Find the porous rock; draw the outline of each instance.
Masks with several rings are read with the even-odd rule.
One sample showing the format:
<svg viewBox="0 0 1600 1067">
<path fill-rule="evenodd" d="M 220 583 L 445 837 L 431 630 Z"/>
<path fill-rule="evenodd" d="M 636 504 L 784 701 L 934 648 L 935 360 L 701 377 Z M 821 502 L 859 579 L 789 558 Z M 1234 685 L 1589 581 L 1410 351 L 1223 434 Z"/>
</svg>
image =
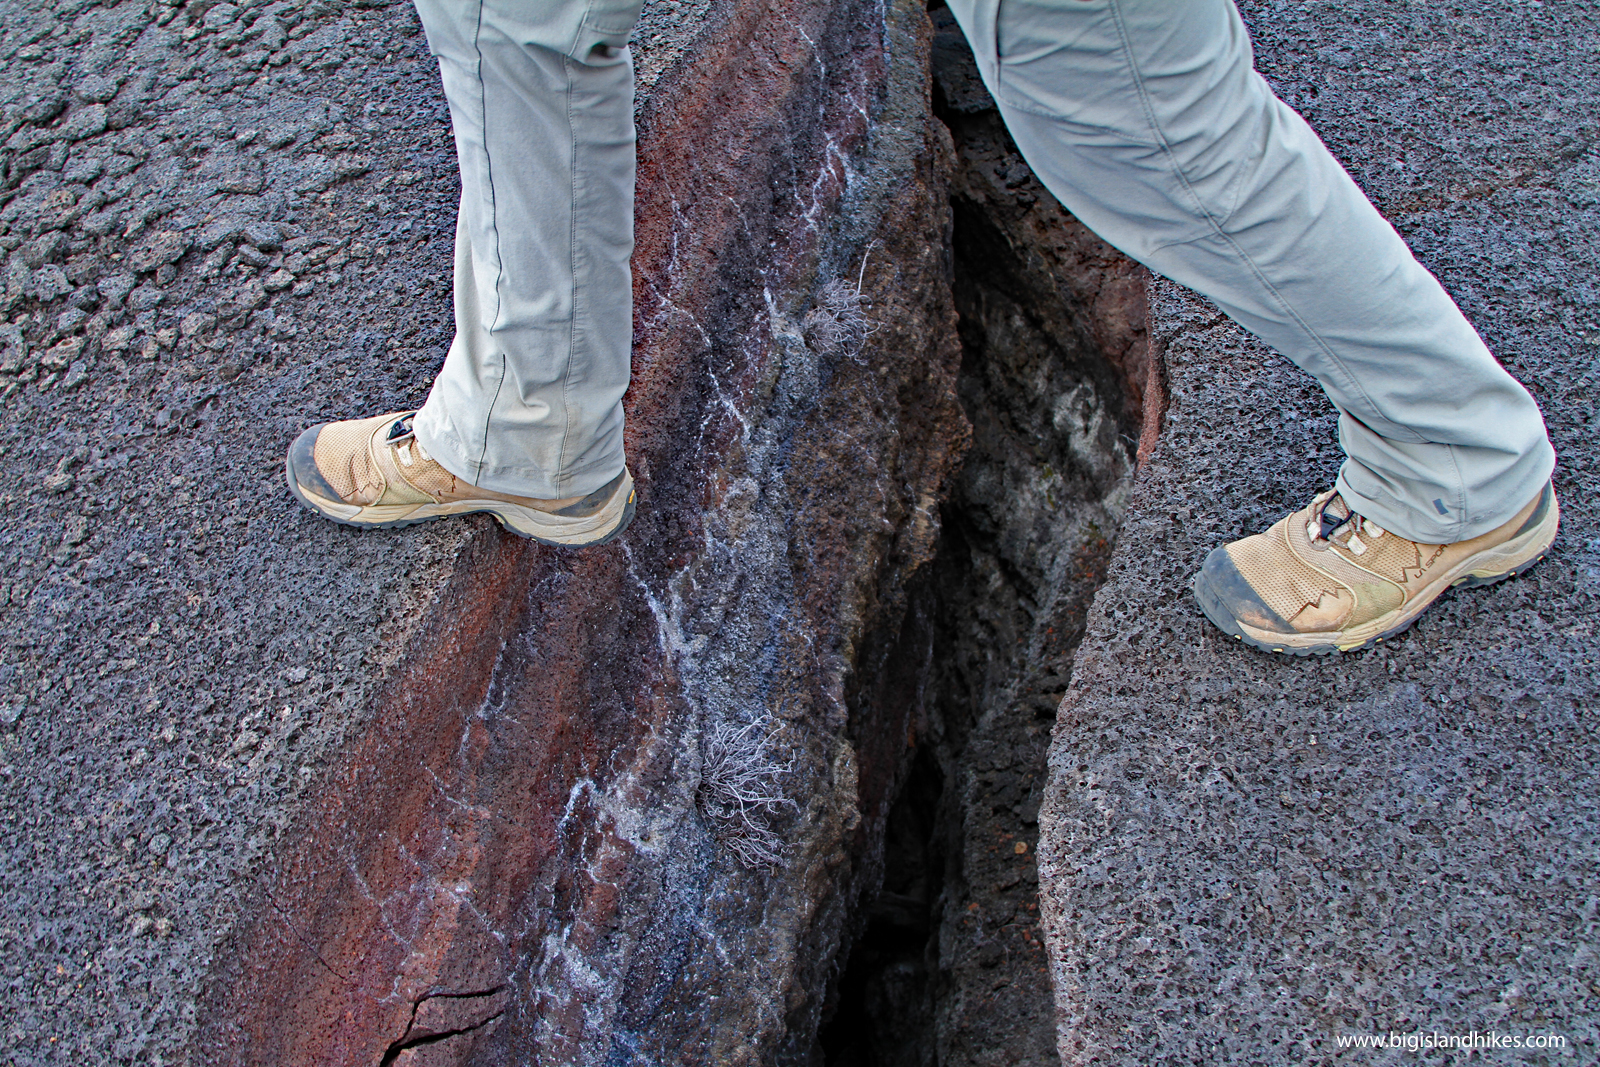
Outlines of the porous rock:
<svg viewBox="0 0 1600 1067">
<path fill-rule="evenodd" d="M 1600 960 L 1592 952 L 1600 815 L 1597 736 L 1596 445 L 1591 412 L 1594 347 L 1570 339 L 1600 336 L 1591 313 L 1574 317 L 1568 287 L 1600 266 L 1597 226 L 1596 154 L 1565 118 L 1597 106 L 1590 68 L 1567 49 L 1573 27 L 1596 25 L 1582 4 L 1553 3 L 1528 20 L 1518 8 L 1479 9 L 1467 37 L 1450 18 L 1411 20 L 1376 2 L 1330 10 L 1247 4 L 1259 65 L 1276 90 L 1304 113 L 1469 314 L 1495 352 L 1541 401 L 1560 460 L 1554 484 L 1564 506 L 1563 531 L 1548 559 L 1514 582 L 1449 594 L 1404 635 L 1368 652 L 1310 660 L 1270 655 L 1237 645 L 1203 619 L 1188 593 L 1190 579 L 1212 546 L 1262 529 L 1331 484 L 1339 461 L 1333 409 L 1307 378 L 1193 297 L 1164 282 L 1152 294 L 1152 334 L 1163 347 L 1171 399 L 1161 434 L 1132 494 L 1107 581 L 1098 594 L 1052 738 L 1049 785 L 1040 814 L 1040 882 L 1064 1064 L 1357 1063 L 1339 1042 L 1398 1034 L 1403 1042 L 1441 1035 L 1562 1042 L 1486 1054 L 1528 1063 L 1579 1063 L 1600 1059 Z M 1523 86 L 1506 72 L 1526 64 L 1541 70 L 1539 85 Z M 1508 179 L 1507 159 L 1538 159 Z M 1455 131 L 1445 142 L 1419 131 Z"/>
<path fill-rule="evenodd" d="M 946 141 L 928 113 L 928 21 L 919 3 L 651 4 L 641 24 L 635 382 L 626 403 L 640 517 L 618 544 L 579 554 L 525 544 L 482 519 L 365 536 L 309 516 L 282 490 L 282 450 L 313 421 L 416 406 L 449 343 L 455 165 L 437 71 L 410 8 L 278 8 L 301 42 L 262 68 L 228 52 L 245 21 L 124 1 L 61 12 L 31 0 L 17 6 L 42 63 L 7 65 L 0 79 L 41 101 L 46 79 L 123 81 L 102 128 L 93 102 L 36 111 L 39 160 L 8 172 L 6 239 L 58 226 L 70 257 L 95 253 L 80 283 L 55 263 L 7 262 L 7 297 L 23 354 L 6 376 L 3 466 L 19 488 L 4 540 L 7 708 L 17 708 L 0 737 L 0 869 L 12 922 L 0 934 L 11 981 L 0 1047 L 20 1063 L 44 1049 L 80 1062 L 357 1063 L 605 1063 L 630 1052 L 667 1062 L 769 1062 L 809 1057 L 853 904 L 874 879 L 884 813 L 903 772 L 907 710 L 902 696 L 856 704 L 860 649 L 899 625 L 906 581 L 932 553 L 939 499 L 964 442 L 947 256 Z M 82 113 L 77 151 L 109 161 L 70 207 L 46 216 L 62 124 Z M 103 294 L 103 335 L 51 336 L 78 289 Z M 322 264 L 315 284 L 271 268 L 280 248 Z M 233 252 L 236 239 L 270 257 L 264 266 Z"/>
</svg>

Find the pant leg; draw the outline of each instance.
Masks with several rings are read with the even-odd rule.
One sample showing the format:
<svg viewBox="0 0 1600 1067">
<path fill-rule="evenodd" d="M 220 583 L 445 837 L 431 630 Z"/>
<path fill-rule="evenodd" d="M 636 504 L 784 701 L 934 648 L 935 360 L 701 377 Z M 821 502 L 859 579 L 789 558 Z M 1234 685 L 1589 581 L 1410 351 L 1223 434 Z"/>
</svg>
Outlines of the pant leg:
<svg viewBox="0 0 1600 1067">
<path fill-rule="evenodd" d="M 631 346 L 631 259 L 635 156 L 632 64 L 627 44 L 642 0 L 529 3 L 512 0 L 415 0 L 433 54 L 438 57 L 458 151 L 462 185 L 455 258 L 456 336 L 415 425 L 419 441 L 445 468 L 474 484 L 505 493 L 551 499 L 587 494 L 610 480 L 624 467 L 622 397 L 629 381 Z"/>
<path fill-rule="evenodd" d="M 1339 411 L 1340 440 L 1347 454 L 1337 487 L 1357 511 L 1413 540 L 1448 544 L 1500 526 L 1543 487 L 1555 463 L 1542 418 L 1529 394 L 1501 368 L 1453 302 L 1298 115 L 1275 97 L 1254 69 L 1248 36 L 1231 0 L 949 0 L 1018 147 L 1048 189 L 1085 224 L 1134 259 L 1210 298 L 1234 319 L 1316 377 Z"/>
</svg>

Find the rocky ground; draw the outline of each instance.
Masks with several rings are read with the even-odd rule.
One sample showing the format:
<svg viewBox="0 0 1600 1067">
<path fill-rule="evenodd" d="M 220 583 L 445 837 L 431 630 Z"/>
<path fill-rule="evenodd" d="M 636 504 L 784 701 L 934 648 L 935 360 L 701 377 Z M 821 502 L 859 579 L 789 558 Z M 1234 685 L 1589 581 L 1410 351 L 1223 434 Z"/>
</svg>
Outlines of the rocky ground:
<svg viewBox="0 0 1600 1067">
<path fill-rule="evenodd" d="M 230 1062 L 541 1062 L 1048 1063 L 1054 1034 L 1068 1063 L 1336 1062 L 1332 1036 L 1394 1027 L 1565 1033 L 1572 1063 L 1596 1057 L 1594 659 L 1600 535 L 1592 506 L 1599 178 L 1594 14 L 1575 2 L 1464 9 L 1245 2 L 1262 71 L 1316 126 L 1545 406 L 1558 445 L 1566 528 L 1550 560 L 1518 583 L 1453 597 L 1394 647 L 1333 662 L 1278 661 L 1218 642 L 1186 597 L 1187 579 L 1211 544 L 1260 527 L 1328 482 L 1337 460 L 1327 402 L 1295 371 L 1188 295 L 1157 284 L 1148 317 L 1167 369 L 1146 375 L 1143 279 L 1060 216 L 1006 144 L 978 90 L 913 5 L 650 2 L 640 26 L 640 306 L 630 449 L 649 507 L 625 543 L 574 563 L 470 522 L 369 537 L 304 516 L 279 488 L 282 448 L 306 422 L 415 405 L 447 345 L 455 167 L 437 75 L 408 4 L 17 1 L 0 8 L 0 463 L 9 507 L 0 538 L 0 1063 Z M 724 786 L 752 762 L 773 794 L 751 839 Z M 931 43 L 943 75 L 931 102 L 922 58 Z M 1074 403 L 1040 406 L 1033 377 Z"/>
<path fill-rule="evenodd" d="M 453 162 L 448 130 L 415 18 L 405 6 L 68 4 L 8 4 L 0 15 L 5 187 L 0 236 L 5 255 L 2 463 L 8 487 L 0 600 L 4 612 L 0 951 L 7 964 L 0 1046 L 9 1062 L 173 1062 L 218 936 L 287 822 L 286 807 L 363 715 L 372 684 L 404 642 L 414 604 L 447 567 L 466 531 L 446 528 L 379 543 L 316 524 L 281 503 L 282 442 L 306 421 L 412 404 L 449 338 L 447 291 Z"/>
<path fill-rule="evenodd" d="M 1600 533 L 1596 511 L 1594 395 L 1600 329 L 1594 281 L 1600 262 L 1600 153 L 1595 152 L 1600 28 L 1589 5 L 1304 5 L 1244 3 L 1262 73 L 1307 117 L 1471 316 L 1496 353 L 1542 403 L 1561 459 L 1554 483 L 1565 507 L 1563 532 L 1549 558 L 1524 579 L 1448 597 L 1405 636 L 1377 650 L 1330 660 L 1278 659 L 1224 642 L 1188 599 L 1188 580 L 1212 545 L 1261 528 L 1330 483 L 1338 462 L 1330 405 L 1300 374 L 1191 297 L 1163 284 L 1154 289 L 1151 330 L 1164 344 L 1172 400 L 1158 446 L 1138 482 L 1055 729 L 1041 828 L 1041 879 L 1064 1062 L 1101 1064 L 1413 1062 L 1411 1053 L 1339 1051 L 1337 1037 L 1395 1030 L 1564 1036 L 1564 1050 L 1478 1053 L 1483 1062 L 1575 1064 L 1600 1058 L 1596 740 Z M 1416 1062 L 1459 1062 L 1449 1053 L 1422 1053 Z"/>
</svg>

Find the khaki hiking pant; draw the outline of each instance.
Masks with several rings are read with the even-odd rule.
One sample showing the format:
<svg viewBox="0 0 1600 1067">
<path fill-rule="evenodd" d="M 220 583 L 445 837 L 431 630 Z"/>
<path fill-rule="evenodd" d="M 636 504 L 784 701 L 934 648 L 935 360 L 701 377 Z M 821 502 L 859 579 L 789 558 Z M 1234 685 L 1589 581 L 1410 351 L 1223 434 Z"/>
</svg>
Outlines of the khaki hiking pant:
<svg viewBox="0 0 1600 1067">
<path fill-rule="evenodd" d="M 1340 441 L 1347 455 L 1336 484 L 1354 510 L 1411 540 L 1446 543 L 1477 536 L 1503 523 L 1543 487 L 1555 463 L 1541 415 L 1528 393 L 1502 369 L 1452 301 L 1297 114 L 1275 97 L 1254 70 L 1247 32 L 1230 0 L 949 0 L 1008 127 L 1030 166 L 1065 207 L 1111 244 L 1152 269 L 1199 292 L 1317 379 L 1338 409 Z M 457 337 L 416 425 L 422 444 L 452 472 L 486 488 L 540 498 L 586 494 L 623 467 L 621 397 L 628 380 L 633 152 L 631 64 L 626 46 L 638 3 L 534 3 L 509 0 L 416 0 L 433 51 L 440 60 L 461 160 L 463 188 L 456 257 Z"/>
<path fill-rule="evenodd" d="M 438 58 L 458 151 L 462 188 L 456 236 L 454 293 L 456 336 L 413 428 L 425 449 L 453 474 L 483 488 L 546 500 L 585 495 L 606 484 L 624 468 L 622 398 L 630 377 L 634 174 L 633 73 L 628 43 L 642 0 L 415 0 L 431 51 Z"/>
</svg>

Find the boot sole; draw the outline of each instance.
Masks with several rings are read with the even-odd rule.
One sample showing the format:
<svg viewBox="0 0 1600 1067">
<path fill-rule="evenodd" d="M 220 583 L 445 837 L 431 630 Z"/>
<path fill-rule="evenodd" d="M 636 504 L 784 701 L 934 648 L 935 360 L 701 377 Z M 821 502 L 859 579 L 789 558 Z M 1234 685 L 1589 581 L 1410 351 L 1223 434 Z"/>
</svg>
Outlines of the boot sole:
<svg viewBox="0 0 1600 1067">
<path fill-rule="evenodd" d="M 1251 627 L 1235 618 L 1202 573 L 1194 582 L 1194 596 L 1203 613 L 1213 624 L 1240 642 L 1263 651 L 1300 656 L 1360 651 L 1371 648 L 1409 629 L 1424 612 L 1446 592 L 1453 588 L 1487 586 L 1521 575 L 1546 557 L 1559 529 L 1559 507 L 1553 502 L 1544 520 L 1521 536 L 1467 558 L 1434 582 L 1432 588 L 1395 611 L 1348 632 L 1280 634 Z"/>
<path fill-rule="evenodd" d="M 614 540 L 630 525 L 636 510 L 636 487 L 628 472 L 608 502 L 592 515 L 577 517 L 544 512 L 503 501 L 489 500 L 467 500 L 438 503 L 362 506 L 331 500 L 303 487 L 297 480 L 291 457 L 285 459 L 285 476 L 289 490 L 301 504 L 314 513 L 339 524 L 366 529 L 405 527 L 440 518 L 488 512 L 510 533 L 548 545 L 563 547 L 596 547 Z"/>
</svg>

